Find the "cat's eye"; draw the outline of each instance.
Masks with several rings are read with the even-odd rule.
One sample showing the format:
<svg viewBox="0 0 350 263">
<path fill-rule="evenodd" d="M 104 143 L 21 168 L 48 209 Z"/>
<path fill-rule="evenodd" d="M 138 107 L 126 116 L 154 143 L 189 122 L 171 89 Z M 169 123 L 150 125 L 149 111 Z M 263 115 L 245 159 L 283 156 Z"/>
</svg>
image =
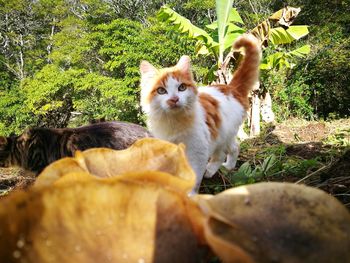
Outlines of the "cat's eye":
<svg viewBox="0 0 350 263">
<path fill-rule="evenodd" d="M 178 91 L 184 91 L 188 88 L 185 86 L 185 84 L 182 83 L 178 88 Z"/>
<path fill-rule="evenodd" d="M 157 89 L 157 93 L 161 95 L 168 93 L 167 92 L 167 90 L 166 89 L 162 87 L 158 87 Z"/>
</svg>

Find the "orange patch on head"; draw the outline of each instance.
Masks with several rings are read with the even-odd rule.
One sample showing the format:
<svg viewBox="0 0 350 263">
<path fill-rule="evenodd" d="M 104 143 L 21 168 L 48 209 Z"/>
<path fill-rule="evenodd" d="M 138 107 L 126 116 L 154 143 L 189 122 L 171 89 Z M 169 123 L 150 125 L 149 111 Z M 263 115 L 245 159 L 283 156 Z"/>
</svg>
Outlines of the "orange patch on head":
<svg viewBox="0 0 350 263">
<path fill-rule="evenodd" d="M 149 94 L 147 98 L 147 102 L 150 103 L 152 100 L 157 94 L 157 90 L 160 86 L 161 87 L 165 88 L 168 77 L 169 77 L 168 74 L 164 74 L 163 72 L 156 76 Z"/>
<path fill-rule="evenodd" d="M 152 85 L 149 95 L 147 99 L 148 103 L 153 99 L 153 97 L 157 95 L 157 89 L 160 87 L 166 88 L 166 84 L 169 78 L 173 78 L 184 84 L 187 88 L 192 90 L 196 95 L 197 93 L 197 89 L 194 81 L 193 80 L 191 72 L 185 73 L 175 66 L 175 67 L 161 69 L 158 74 L 155 78 Z"/>
<path fill-rule="evenodd" d="M 221 117 L 219 111 L 219 102 L 213 97 L 208 94 L 204 93 L 200 93 L 202 94 L 199 94 L 199 100 L 201 104 L 205 110 L 206 114 L 206 123 L 208 127 L 211 134 L 212 139 L 218 138 L 217 137 L 219 132 L 219 128 L 221 124 Z"/>
</svg>

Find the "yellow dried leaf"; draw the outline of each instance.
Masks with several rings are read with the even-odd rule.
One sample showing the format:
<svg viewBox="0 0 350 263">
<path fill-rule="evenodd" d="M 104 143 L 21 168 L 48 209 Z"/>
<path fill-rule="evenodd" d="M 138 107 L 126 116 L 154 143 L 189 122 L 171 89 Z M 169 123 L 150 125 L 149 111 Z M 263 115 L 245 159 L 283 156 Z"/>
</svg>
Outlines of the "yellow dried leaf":
<svg viewBox="0 0 350 263">
<path fill-rule="evenodd" d="M 204 228 L 207 241 L 215 253 L 225 262 L 344 262 L 350 260 L 350 212 L 334 198 L 317 189 L 293 184 L 281 183 L 260 183 L 230 189 L 210 198 L 196 198 L 207 218 Z M 238 259 L 231 255 L 239 255 Z"/>
<path fill-rule="evenodd" d="M 35 187 L 26 192 L 16 192 L 1 201 L 0 206 L 0 250 L 1 262 L 27 262 L 31 263 L 62 262 L 196 262 L 202 260 L 207 251 L 200 238 L 202 217 L 195 203 L 188 199 L 185 194 L 156 184 L 125 180 L 121 177 L 98 179 L 83 173 L 72 173 L 63 177 L 48 187 Z M 173 177 L 162 172 L 161 177 Z"/>
<path fill-rule="evenodd" d="M 87 171 L 82 167 L 80 165 L 77 161 L 77 160 L 73 158 L 67 157 L 54 162 L 45 168 L 43 171 L 36 179 L 34 186 L 46 186 L 50 185 L 57 180 L 63 176 L 69 173 L 77 173 L 81 172 L 82 173 Z"/>
<path fill-rule="evenodd" d="M 109 177 L 129 173 L 134 173 L 134 179 L 151 180 L 152 173 L 148 173 L 148 179 L 142 175 L 141 177 L 136 175 L 140 172 L 151 171 L 158 171 L 168 173 L 183 180 L 169 180 L 178 182 L 178 184 L 174 184 L 179 190 L 188 191 L 192 189 L 195 181 L 195 175 L 186 158 L 183 144 L 177 145 L 154 138 L 146 138 L 136 141 L 129 149 L 119 151 L 105 148 L 90 149 L 83 152 L 78 152 L 74 158 L 67 158 L 57 161 L 50 165 L 39 175 L 35 184 L 37 186 L 49 185 L 63 175 L 69 172 L 86 172 L 98 177 Z"/>
</svg>

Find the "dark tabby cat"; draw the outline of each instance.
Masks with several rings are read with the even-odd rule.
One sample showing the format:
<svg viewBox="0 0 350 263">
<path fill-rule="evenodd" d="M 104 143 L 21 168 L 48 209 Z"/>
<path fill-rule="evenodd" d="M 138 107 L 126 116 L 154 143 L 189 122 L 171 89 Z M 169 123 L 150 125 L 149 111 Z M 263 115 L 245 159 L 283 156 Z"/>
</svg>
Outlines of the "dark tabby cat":
<svg viewBox="0 0 350 263">
<path fill-rule="evenodd" d="M 65 128 L 61 129 L 43 128 L 31 128 L 27 130 L 22 134 L 18 136 L 0 137 L 0 167 L 5 167 L 18 166 L 38 174 L 49 164 L 63 157 L 72 156 L 76 150 L 84 150 L 97 147 L 104 147 L 118 150 L 125 149 L 135 142 L 138 139 L 151 136 L 149 132 L 141 126 L 134 124 L 116 121 L 111 122 L 101 122 L 77 128 Z"/>
</svg>

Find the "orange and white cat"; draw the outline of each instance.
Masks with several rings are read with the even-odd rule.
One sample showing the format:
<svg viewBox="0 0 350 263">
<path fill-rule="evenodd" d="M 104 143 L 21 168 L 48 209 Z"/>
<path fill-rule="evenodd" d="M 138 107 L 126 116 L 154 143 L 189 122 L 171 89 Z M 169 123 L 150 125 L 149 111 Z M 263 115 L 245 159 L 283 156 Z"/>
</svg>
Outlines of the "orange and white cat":
<svg viewBox="0 0 350 263">
<path fill-rule="evenodd" d="M 243 35 L 234 42 L 234 49 L 245 48 L 245 57 L 234 74 L 232 81 L 226 85 L 217 84 L 198 88 L 193 79 L 190 64 L 190 58 L 183 55 L 174 67 L 158 69 L 146 61 L 142 61 L 140 66 L 141 76 L 141 105 L 147 116 L 147 125 L 154 136 L 174 143 L 184 143 L 186 147 L 186 153 L 190 163 L 196 174 L 196 184 L 192 193 L 198 192 L 203 176 L 212 177 L 222 164 L 231 171 L 235 166 L 239 151 L 239 145 L 236 140 L 238 129 L 243 122 L 249 105 L 248 95 L 254 84 L 258 81 L 261 50 L 257 39 L 251 35 Z"/>
</svg>

